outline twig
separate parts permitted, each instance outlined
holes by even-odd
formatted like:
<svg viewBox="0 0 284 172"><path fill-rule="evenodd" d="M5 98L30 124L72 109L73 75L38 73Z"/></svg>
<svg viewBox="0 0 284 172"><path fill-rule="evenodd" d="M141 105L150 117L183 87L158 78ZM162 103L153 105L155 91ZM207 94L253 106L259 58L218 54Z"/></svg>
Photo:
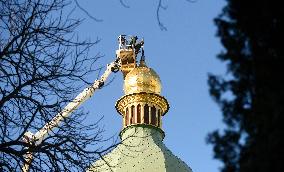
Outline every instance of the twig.
<svg viewBox="0 0 284 172"><path fill-rule="evenodd" d="M130 6L126 4L123 0L120 0L121 5L126 8L130 8Z"/></svg>
<svg viewBox="0 0 284 172"><path fill-rule="evenodd" d="M92 19L97 22L101 22L104 20L96 18L93 16L86 10L81 6L80 5L77 0L75 0L75 2L79 9L81 9L86 15Z"/></svg>
<svg viewBox="0 0 284 172"><path fill-rule="evenodd" d="M167 31L167 29L163 23L161 22L160 17L160 9L165 10L168 8L162 4L162 0L159 0L159 1L156 12L157 21L159 26L162 31Z"/></svg>

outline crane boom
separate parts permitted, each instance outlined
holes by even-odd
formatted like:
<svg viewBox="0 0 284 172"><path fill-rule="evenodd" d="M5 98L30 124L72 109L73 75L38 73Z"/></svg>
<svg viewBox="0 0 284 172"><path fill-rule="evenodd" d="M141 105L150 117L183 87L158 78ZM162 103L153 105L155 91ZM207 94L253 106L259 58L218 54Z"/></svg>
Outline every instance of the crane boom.
<svg viewBox="0 0 284 172"><path fill-rule="evenodd" d="M85 101L93 95L96 90L101 88L104 84L104 83L112 72L116 72L119 70L120 66L120 61L118 57L116 60L111 63L107 65L107 68L103 75L90 86L86 88L69 103L67 105L64 109L60 112L49 122L43 126L43 128L38 131L34 134L29 131L24 134L24 141L28 143L37 145L40 144L53 128L57 127L63 120L65 118L66 118ZM25 157L25 162L22 168L22 172L26 172L29 170L29 166L33 158L33 154L31 152L27 152L26 156Z"/></svg>
<svg viewBox="0 0 284 172"><path fill-rule="evenodd" d="M115 61L107 65L107 69L106 70L103 74L100 79L95 81L91 86L86 88L78 95L74 98L74 100L67 104L68 105L51 120L51 121L44 125L44 127L37 132L35 133L34 138L37 144L40 144L42 141L54 127L57 127L63 119L67 117L85 101L92 96L97 89L101 88L111 73L119 68L118 60Z"/></svg>

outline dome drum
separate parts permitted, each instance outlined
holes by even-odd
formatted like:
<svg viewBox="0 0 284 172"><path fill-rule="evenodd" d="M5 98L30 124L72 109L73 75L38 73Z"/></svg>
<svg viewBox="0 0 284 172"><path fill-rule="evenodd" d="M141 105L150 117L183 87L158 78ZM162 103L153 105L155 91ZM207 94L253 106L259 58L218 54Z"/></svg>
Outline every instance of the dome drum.
<svg viewBox="0 0 284 172"><path fill-rule="evenodd" d="M143 92L141 93L136 93L129 95L124 96L120 99L117 101L116 106L115 106L119 114L123 115L123 126L126 127L131 125L142 124L155 126L159 128L161 128L162 121L161 118L168 110L169 109L169 105L166 99L163 97L159 95L151 93L147 93Z"/></svg>
<svg viewBox="0 0 284 172"><path fill-rule="evenodd" d="M154 105L149 104L145 103L134 103L136 104L131 104L125 108L124 112L123 113L123 127L126 127L132 125L141 124L150 125L161 128L161 109L158 108Z"/></svg>

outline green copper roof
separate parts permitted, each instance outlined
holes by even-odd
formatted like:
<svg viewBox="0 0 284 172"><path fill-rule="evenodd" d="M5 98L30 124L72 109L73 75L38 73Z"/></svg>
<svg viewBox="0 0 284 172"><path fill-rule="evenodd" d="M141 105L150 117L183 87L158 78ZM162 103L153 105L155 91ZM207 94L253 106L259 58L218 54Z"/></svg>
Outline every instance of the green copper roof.
<svg viewBox="0 0 284 172"><path fill-rule="evenodd" d="M141 125L137 126L130 126L121 134L122 144L119 145L104 157L104 159L99 160L92 165L88 171L91 172L131 172L192 172L192 170L180 159L173 154L165 145L162 141L163 139L163 134L161 130L157 128L145 125L146 126Z"/></svg>

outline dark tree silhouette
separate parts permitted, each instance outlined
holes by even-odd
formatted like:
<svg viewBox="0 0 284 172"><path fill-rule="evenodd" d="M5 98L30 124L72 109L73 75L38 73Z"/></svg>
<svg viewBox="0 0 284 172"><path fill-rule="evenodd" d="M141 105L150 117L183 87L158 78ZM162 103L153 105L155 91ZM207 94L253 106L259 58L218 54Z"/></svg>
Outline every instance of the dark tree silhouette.
<svg viewBox="0 0 284 172"><path fill-rule="evenodd" d="M223 76L210 75L208 80L211 94L223 111L223 119L226 125L225 129L222 132L216 131L210 134L207 141L214 146L215 157L224 163L222 170L224 172L281 172L284 170L283 165L284 154L283 147L284 143L283 139L284 133L283 127L284 121L284 89L283 64L284 50L282 47L284 26L283 19L283 7L279 1L273 0L246 1L234 0L227 0L227 4L220 15L214 20L218 28L218 34L225 49L219 54L218 58L227 63L228 74Z"/></svg>
<svg viewBox="0 0 284 172"><path fill-rule="evenodd" d="M21 167L25 161L24 157L29 152L33 153L34 157L30 167L30 171L83 171L94 161L103 154L102 148L90 151L90 145L97 144L102 140L101 130L97 124L83 125L83 121L86 114L81 110L74 112L72 116L64 121L59 127L38 145L29 144L23 141L23 136L25 132L30 131L34 133L42 127L56 115L75 96L89 83L85 79L87 75L95 70L93 65L99 56L89 57L87 53L90 48L98 42L82 41L76 36L74 31L81 22L81 20L72 18L72 10L68 13L70 1L61 0L27 0L23 1L17 0L0 0L0 171L21 171Z"/></svg>

